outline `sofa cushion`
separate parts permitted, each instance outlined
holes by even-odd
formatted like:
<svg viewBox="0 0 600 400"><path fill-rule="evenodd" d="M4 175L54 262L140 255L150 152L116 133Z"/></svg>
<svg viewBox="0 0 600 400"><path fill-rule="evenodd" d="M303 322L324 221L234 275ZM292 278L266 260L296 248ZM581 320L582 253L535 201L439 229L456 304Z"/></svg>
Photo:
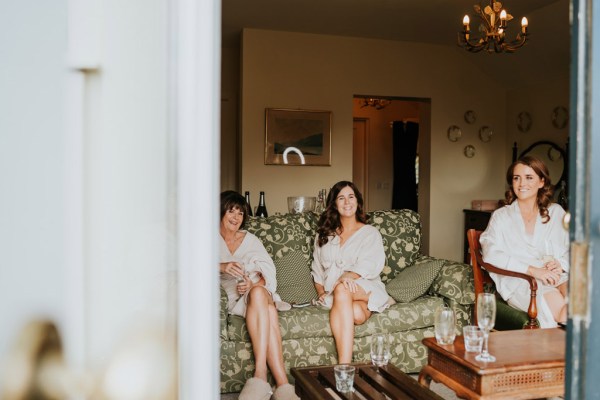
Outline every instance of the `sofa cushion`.
<svg viewBox="0 0 600 400"><path fill-rule="evenodd" d="M307 213L276 215L265 218L255 217L250 217L247 222L245 228L258 237L273 260L283 257L287 253L291 251L298 251L305 255L308 259L312 259L313 248L317 226L317 215L311 212Z"/></svg>
<svg viewBox="0 0 600 400"><path fill-rule="evenodd" d="M438 274L442 267L444 261L435 259L433 260L425 260L424 262L418 263L404 269L386 284L386 289L389 295L397 301L403 303L410 302L419 297L425 294Z"/></svg>
<svg viewBox="0 0 600 400"><path fill-rule="evenodd" d="M434 312L443 302L442 297L424 296L409 303L396 303L381 313L375 313L363 324L355 327L355 337L371 336L373 333L407 331L434 326ZM319 306L310 306L302 308L294 308L289 311L279 313L279 321L283 340L322 337L328 337L332 335L329 320L329 310ZM250 340L244 318L237 316L229 315L228 334L229 340Z"/></svg>
<svg viewBox="0 0 600 400"><path fill-rule="evenodd" d="M281 296L282 300L292 304L300 304L309 302L317 298L317 294L311 273L311 268L309 259L301 251L290 251L284 256L275 260L277 284L277 293Z"/></svg>
<svg viewBox="0 0 600 400"><path fill-rule="evenodd" d="M404 209L400 210L374 211L368 214L370 217L369 223L378 229L382 237L387 260L387 264L382 271L381 278L384 283L390 280L400 271L404 268L413 264L419 255L421 243L421 228L419 215L415 212L411 210Z"/></svg>

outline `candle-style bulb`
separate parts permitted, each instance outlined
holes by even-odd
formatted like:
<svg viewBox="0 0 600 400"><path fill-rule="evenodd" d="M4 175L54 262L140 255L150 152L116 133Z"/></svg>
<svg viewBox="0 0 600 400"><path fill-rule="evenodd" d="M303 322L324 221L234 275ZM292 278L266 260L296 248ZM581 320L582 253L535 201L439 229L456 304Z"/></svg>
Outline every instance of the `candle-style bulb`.
<svg viewBox="0 0 600 400"><path fill-rule="evenodd" d="M526 17L523 17L521 22L522 32L524 34L526 34L527 33L528 21Z"/></svg>
<svg viewBox="0 0 600 400"><path fill-rule="evenodd" d="M505 10L501 10L500 17L501 20L504 21L507 19L507 12Z"/></svg>
<svg viewBox="0 0 600 400"><path fill-rule="evenodd" d="M465 15L463 19L463 24L464 26L468 26L470 22L470 19L468 15Z"/></svg>

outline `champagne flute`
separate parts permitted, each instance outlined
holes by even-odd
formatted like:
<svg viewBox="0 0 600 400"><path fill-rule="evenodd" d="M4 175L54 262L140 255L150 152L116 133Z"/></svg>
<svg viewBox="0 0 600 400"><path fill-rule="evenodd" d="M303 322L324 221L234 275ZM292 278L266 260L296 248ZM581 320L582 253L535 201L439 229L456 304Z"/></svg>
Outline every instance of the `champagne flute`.
<svg viewBox="0 0 600 400"><path fill-rule="evenodd" d="M477 298L477 320L479 328L483 330L484 334L484 342L482 352L476 358L477 361L492 362L497 359L489 353L488 348L489 331L494 327L496 314L496 301L495 294L491 293L480 293Z"/></svg>
<svg viewBox="0 0 600 400"><path fill-rule="evenodd" d="M242 272L244 276L236 276L236 280L238 284L243 283L245 279L244 279L247 274L245 269L245 265L241 263L238 263L242 270Z"/></svg>

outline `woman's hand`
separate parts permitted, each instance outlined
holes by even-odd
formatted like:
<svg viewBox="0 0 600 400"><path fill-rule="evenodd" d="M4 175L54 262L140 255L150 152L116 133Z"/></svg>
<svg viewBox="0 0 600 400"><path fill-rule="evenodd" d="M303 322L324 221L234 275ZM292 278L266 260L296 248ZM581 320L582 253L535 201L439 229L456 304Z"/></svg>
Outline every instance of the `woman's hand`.
<svg viewBox="0 0 600 400"><path fill-rule="evenodd" d="M247 276L243 274L243 280L237 283L237 290L240 295L243 295L252 288L254 284L253 283L251 279Z"/></svg>
<svg viewBox="0 0 600 400"><path fill-rule="evenodd" d="M563 270L560 264L556 259L552 259L552 261L546 262L544 265L544 269L560 274L564 271Z"/></svg>
<svg viewBox="0 0 600 400"><path fill-rule="evenodd" d="M538 268L530 266L528 270L529 275L533 276L535 278L540 280L544 283L550 285L554 285L558 282L560 278L560 274L554 271L545 268Z"/></svg>
<svg viewBox="0 0 600 400"><path fill-rule="evenodd" d="M240 279L244 277L244 269L242 265L240 263L236 262L228 262L226 263L220 263L220 272L226 274L227 274Z"/></svg>

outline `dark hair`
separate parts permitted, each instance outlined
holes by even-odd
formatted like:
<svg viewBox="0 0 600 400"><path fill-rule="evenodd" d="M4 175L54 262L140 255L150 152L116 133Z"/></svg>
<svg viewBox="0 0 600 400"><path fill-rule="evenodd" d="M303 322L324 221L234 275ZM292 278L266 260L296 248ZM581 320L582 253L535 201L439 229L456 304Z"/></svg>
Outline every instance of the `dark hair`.
<svg viewBox="0 0 600 400"><path fill-rule="evenodd" d="M329 236L334 236L338 229L342 228L341 223L340 215L336 207L336 200L341 190L349 186L354 192L357 202L357 209L355 217L358 222L367 223L367 217L363 208L363 199L362 195L356 186L351 181L340 181L331 188L327 197L325 210L321 215L319 221L319 226L317 230L318 236L318 244L320 248L327 243L329 239Z"/></svg>
<svg viewBox="0 0 600 400"><path fill-rule="evenodd" d="M220 193L220 203L221 207L220 212L220 220L222 220L226 212L233 209L239 209L244 213L242 222L240 228L244 227L249 215L248 211L249 207L246 202L245 198L237 192L230 190Z"/></svg>
<svg viewBox="0 0 600 400"><path fill-rule="evenodd" d="M536 201L543 223L547 223L550 219L548 208L551 203L554 190L547 166L540 160L532 156L523 156L511 164L507 171L506 178L509 188L505 194L505 204L512 204L517 198L513 188L513 177L515 167L520 164L531 167L541 180L542 178L544 182L544 186L538 189Z"/></svg>

